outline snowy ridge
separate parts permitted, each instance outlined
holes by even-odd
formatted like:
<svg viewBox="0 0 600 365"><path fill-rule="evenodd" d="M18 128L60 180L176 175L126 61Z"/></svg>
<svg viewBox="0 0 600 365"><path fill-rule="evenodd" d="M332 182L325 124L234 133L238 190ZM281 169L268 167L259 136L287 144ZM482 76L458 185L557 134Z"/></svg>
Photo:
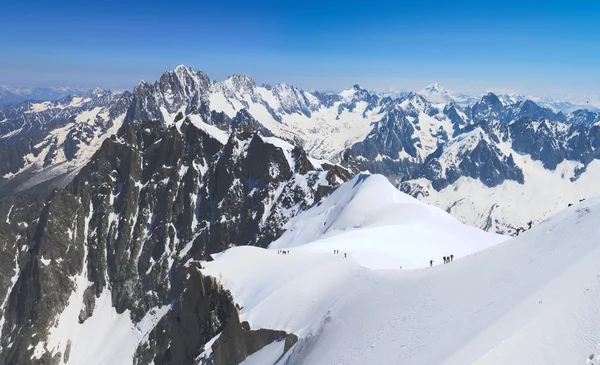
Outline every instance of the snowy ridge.
<svg viewBox="0 0 600 365"><path fill-rule="evenodd" d="M268 247L272 249L292 248L306 245L305 249L329 253L341 246L348 253L354 256L356 260L368 267L396 269L401 266L406 269L426 267L433 258L438 265L440 257L452 254L461 257L507 239L505 237L482 232L477 229L462 224L440 209L423 203L395 189L384 176L361 174L344 184L317 206L297 216L285 225L286 232Z"/></svg>
<svg viewBox="0 0 600 365"><path fill-rule="evenodd" d="M441 363L451 365L476 364L485 365L525 363L563 364L570 363L594 364L600 350L600 337L594 329L600 324L599 291L597 287L600 270L596 264L600 254L596 239L599 233L600 200L595 200L573 207L541 224L519 237L448 264L430 269L407 271L400 270L384 271L364 269L351 257L293 247L288 255L281 255L271 250L248 247L233 248L217 256L214 262L208 263L205 272L220 277L242 306L242 318L255 327L284 329L297 334L301 341L284 356L284 361L315 364L409 363L414 364ZM264 356L264 365L271 364L269 349L255 356ZM344 242L339 242L340 251L345 252Z"/></svg>

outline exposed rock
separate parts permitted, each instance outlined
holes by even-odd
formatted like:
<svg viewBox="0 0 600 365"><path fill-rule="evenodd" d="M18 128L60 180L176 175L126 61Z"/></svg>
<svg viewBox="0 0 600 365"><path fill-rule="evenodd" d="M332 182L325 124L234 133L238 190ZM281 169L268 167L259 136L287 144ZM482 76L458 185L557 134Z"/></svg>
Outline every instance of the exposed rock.
<svg viewBox="0 0 600 365"><path fill-rule="evenodd" d="M251 330L248 322L244 322L240 323L239 315L236 311L227 324L218 339L213 343L212 348L213 357L209 361L210 364L217 365L238 365L250 355L256 352L275 341L285 341L283 356L298 340L297 336L293 334L288 334L284 331L278 331L266 329Z"/></svg>
<svg viewBox="0 0 600 365"><path fill-rule="evenodd" d="M237 313L231 294L226 290L212 277L203 277L197 269L191 267L188 271L189 275L186 288L174 304L169 314L168 325L170 330L163 332L154 331L151 340L154 344L154 348L160 349L164 347L164 352L155 353L153 360L154 364L194 364L196 359L201 353L205 344L222 331L226 325ZM157 346L158 342L165 345Z"/></svg>
<svg viewBox="0 0 600 365"><path fill-rule="evenodd" d="M235 130L224 146L219 139L185 119L176 126L165 128L151 122L126 125L116 137L108 139L68 186L51 194L37 218L23 229L21 241L16 244L7 231L10 248L0 253L0 260L14 263L18 246L28 243L27 249L18 253L19 276L7 299L0 353L0 363L43 364L61 360L67 352L67 342L56 348L45 348L48 332L66 306L75 288L75 278L83 276L92 284L84 290L80 309L74 320L85 323L94 312L96 298L108 291L117 314L129 311L134 324L156 308L177 303L188 284L186 261L205 257L234 245L266 245L280 235L283 225L296 214L306 209L350 176L350 172L339 165L313 166L304 151L282 142L269 142L258 133ZM145 364L156 359L168 363L171 356L193 356L224 324L228 314L212 310L204 318L205 333L195 338L189 333L183 339L185 352L161 332L172 333L169 314L162 318L137 353L138 363ZM0 209L11 219L29 215L20 206L4 208L7 204L0 204ZM12 263L0 279L0 289L7 292L14 273ZM204 278L205 287L216 286ZM31 358L34 351L41 355Z"/></svg>

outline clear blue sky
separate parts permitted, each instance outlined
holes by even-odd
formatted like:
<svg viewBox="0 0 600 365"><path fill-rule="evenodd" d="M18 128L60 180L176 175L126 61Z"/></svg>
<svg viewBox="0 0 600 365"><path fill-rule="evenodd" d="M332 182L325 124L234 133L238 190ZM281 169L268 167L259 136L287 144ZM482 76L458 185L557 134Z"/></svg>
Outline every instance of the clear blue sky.
<svg viewBox="0 0 600 365"><path fill-rule="evenodd" d="M419 89L433 82L438 82L450 89L480 91L491 89L505 89L536 94L600 94L600 3L572 1L539 2L517 1L373 1L301 1L296 4L286 0L261 2L201 1L49 1L1 0L0 5L0 84L19 86L98 86L115 89L132 88L141 79L155 81L163 71L184 64L206 72L211 78L222 79L231 74L248 73L259 82L274 83L283 81L308 89L341 89L356 83L371 89Z"/></svg>

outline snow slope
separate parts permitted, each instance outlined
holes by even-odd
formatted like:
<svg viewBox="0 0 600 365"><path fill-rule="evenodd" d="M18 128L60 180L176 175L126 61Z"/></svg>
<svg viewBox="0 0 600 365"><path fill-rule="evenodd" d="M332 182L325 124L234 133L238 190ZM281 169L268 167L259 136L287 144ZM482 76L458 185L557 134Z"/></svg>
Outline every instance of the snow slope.
<svg viewBox="0 0 600 365"><path fill-rule="evenodd" d="M492 232L514 233L516 228L525 227L530 220L536 223L567 208L568 204L600 195L600 161L594 160L588 166L586 172L574 181L570 181L581 164L576 161L564 161L553 171L544 168L541 162L533 160L527 155L512 153L515 163L522 168L526 184L522 184L508 180L495 187L487 187L481 181L468 177L462 177L444 189L436 191L428 180L422 178L414 180L414 184L421 186L425 196L419 196L420 200L449 211L455 217L465 223Z"/></svg>
<svg viewBox="0 0 600 365"><path fill-rule="evenodd" d="M506 239L506 237L483 232L475 228L462 224L440 209L421 202L399 191L382 175L361 174L341 186L319 205L299 215L283 227L288 230L281 237L269 246L273 249L289 248L304 245L303 249L320 252L332 252L336 248L352 255L362 264L368 267L381 269L416 268L428 266L431 259L438 263L442 262L441 257L453 254L460 257L488 247Z"/></svg>
<svg viewBox="0 0 600 365"><path fill-rule="evenodd" d="M519 237L447 264L419 270L371 270L360 266L352 257L345 259L340 255L293 247L288 255L252 247L235 247L217 256L215 261L207 263L205 272L220 278L242 308L242 320L248 320L252 328L280 329L298 334L300 340L285 357L293 364L439 364L455 365L474 364L597 364L600 353L600 272L600 246L596 243L600 230L600 198L573 207L535 227ZM272 358L270 348L256 357Z"/></svg>

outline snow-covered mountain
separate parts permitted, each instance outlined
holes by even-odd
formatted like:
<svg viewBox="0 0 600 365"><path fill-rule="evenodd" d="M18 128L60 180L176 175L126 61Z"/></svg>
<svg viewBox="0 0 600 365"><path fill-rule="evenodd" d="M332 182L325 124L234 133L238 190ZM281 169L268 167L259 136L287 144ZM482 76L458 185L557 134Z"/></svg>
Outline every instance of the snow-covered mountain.
<svg viewBox="0 0 600 365"><path fill-rule="evenodd" d="M471 115L481 121L467 126L455 132L453 138L439 147L417 170L410 179L406 179L399 186L402 191L445 209L464 222L494 232L515 234L518 229L525 227L530 221L537 222L565 208L568 204L600 194L596 182L600 172L600 126L597 121L577 123L572 120L573 113L566 117L561 113L554 113L529 101L522 102L506 107L500 106L494 94L488 94L471 109Z"/></svg>
<svg viewBox="0 0 600 365"><path fill-rule="evenodd" d="M600 111L600 103L596 98L592 98L592 101L587 100L577 100L567 97L562 98L558 97L528 95L516 93L509 93L490 91L496 94L504 105L510 105L529 100L534 102L542 107L550 109L555 112L570 113L582 109L587 109L593 111ZM480 100L487 93L464 93L448 90L438 83L430 84L418 93L422 95L434 104L453 102L464 107L471 106ZM386 95L384 92L379 95Z"/></svg>
<svg viewBox="0 0 600 365"><path fill-rule="evenodd" d="M131 100L131 94L127 93L117 94L99 89L95 89L82 96L67 96L58 100L37 102L29 101L4 107L0 111L0 197L4 198L11 194L44 185L43 190L50 191L55 186L64 186L92 156L106 138L115 133L121 127Z"/></svg>
<svg viewBox="0 0 600 365"><path fill-rule="evenodd" d="M29 199L7 198L0 207L3 217L0 226L1 259L0 292L2 316L0 322L0 364L44 364L52 362L70 364L145 364L167 358L171 364L190 364L203 342L194 348L187 341L207 341L222 330L236 309L231 298L214 279L205 279L189 272L191 262L232 246L247 245L267 246L280 235L282 226L290 219L320 200L353 174L349 169L310 158L303 149L277 138L264 136L251 125L240 123L231 132L203 122L199 116L191 115L166 128L156 121L127 125L105 142L65 188L54 191L42 205L34 206ZM174 335L189 332L192 336ZM196 318L206 316L202 322Z"/></svg>
<svg viewBox="0 0 600 365"><path fill-rule="evenodd" d="M395 98L370 92L356 85L339 93L310 93L287 84L259 85L249 76L236 75L221 81L210 80L207 75L182 65L165 73L154 83L142 81L132 91L119 94L96 90L82 97L67 97L58 101L26 102L0 109L0 172L4 178L0 182L0 197L19 192L49 192L52 187L64 187L96 151L104 139L122 126L153 120L164 126L170 126L186 117L196 115L205 123L230 130L239 124L250 125L265 136L276 136L304 148L311 157L338 162L351 153L366 170L383 174L404 191L438 204L470 224L497 232L512 233L532 220L539 220L578 197L577 191L587 197L600 192L593 187L581 190L574 178L586 175L585 168L597 159L597 126L600 121L600 113L583 109L565 113L539 105L531 100L488 93L476 101L434 84L419 93L405 93ZM568 176L566 184L554 183L557 187L535 199L551 203L553 208L522 210L523 215L515 213L516 205L499 210L497 204L514 199L510 189L501 188L506 194L491 192L470 198L454 195L461 178L471 178L485 193L509 180L528 187L546 172L553 171L564 160L570 161L568 170L559 176ZM471 200L477 208L477 218L452 208ZM527 156L533 161L542 161L544 172L528 171ZM557 191L574 191L565 196L555 195ZM493 208L495 217L488 219Z"/></svg>
<svg viewBox="0 0 600 365"><path fill-rule="evenodd" d="M473 364L486 365L538 363L543 364L597 364L600 336L595 329L600 322L597 304L600 292L595 284L600 276L600 250L597 244L600 201L595 199L571 208L518 237L447 264L419 270L378 270L366 268L354 254L333 254L331 250L318 251L304 246L290 249L290 255L279 255L275 251L249 247L233 248L217 256L214 262L207 263L203 273L219 277L240 304L240 317L253 327L276 329L297 335L298 341L291 347L286 347L283 341L276 341L249 356L244 364L298 363L303 364ZM362 240L374 251L395 253L402 237L392 235L383 240ZM419 256L424 241L403 252L404 257ZM354 243L339 239L335 246L343 253ZM221 335L207 346L207 353L216 350ZM416 221L408 224L415 230L421 228ZM353 225L355 218L347 216L349 225ZM453 250L449 241L446 248Z"/></svg>
<svg viewBox="0 0 600 365"><path fill-rule="evenodd" d="M480 100L480 95L475 94L461 93L448 90L438 83L430 84L418 93L423 96L432 103L437 104L444 104L449 102L453 102L462 106L469 106L475 103L479 98Z"/></svg>
<svg viewBox="0 0 600 365"><path fill-rule="evenodd" d="M87 94L91 89L86 88L64 87L45 87L47 88L37 87L21 88L11 87L4 85L0 85L0 108L7 105L19 103L28 100L42 101L53 100L57 100L69 95L74 96L79 96Z"/></svg>

